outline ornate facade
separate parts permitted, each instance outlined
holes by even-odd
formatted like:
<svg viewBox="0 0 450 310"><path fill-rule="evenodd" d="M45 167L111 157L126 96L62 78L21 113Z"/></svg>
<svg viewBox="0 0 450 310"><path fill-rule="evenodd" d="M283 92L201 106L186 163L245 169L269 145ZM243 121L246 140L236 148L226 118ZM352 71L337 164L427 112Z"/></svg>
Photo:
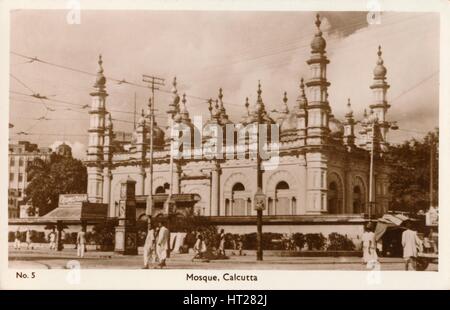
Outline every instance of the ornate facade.
<svg viewBox="0 0 450 310"><path fill-rule="evenodd" d="M263 190L267 197L267 207L263 214L271 218L300 218L307 215L324 216L361 215L368 212L369 190L370 150L375 149L374 166L373 199L376 203L371 210L373 214L382 214L388 210L389 194L389 167L384 161L383 154L388 151L387 134L390 126L385 117L390 106L386 100L388 86L380 48L372 85L373 100L369 105L370 110L360 122L354 119L350 100L346 103L348 110L343 121L333 116L328 94L327 66L329 62L326 53L326 42L320 30L321 21L317 15L317 31L311 43L311 53L307 63L310 69L310 77L300 81L298 97L293 104L288 105L287 94L283 97L281 107L276 115L269 115L265 108L261 85L258 84L256 103L251 107L247 99L244 104L246 112L238 123L245 126L258 122L278 126L279 138L279 163L276 169L266 169L263 173ZM187 108L185 95L180 96L174 79L171 99L167 113L169 125L184 124L192 137L201 132L203 137L199 145L194 143L189 152L198 156L175 159L171 168L170 153L171 143L169 126L163 130L155 122L153 132L153 215L164 214L164 203L170 192L176 203L176 212L182 214L185 208L192 208L200 215L216 217L243 218L256 215L251 202L256 191L257 168L255 159L251 157L252 143L249 135L242 137L235 132L225 136L223 141L225 159L204 157L213 126L220 126L225 134L229 124L233 124L227 113L223 102L224 92L220 89L216 100L209 100L210 117L202 126L194 125ZM91 93L92 99L90 113L89 145L86 163L88 167L88 197L91 202L101 202L109 204L109 217L116 217L121 181L129 177L136 181L136 188L138 216L144 213L150 189L149 157L151 107L147 112L142 111L137 127L127 143L116 143L113 123L107 109L106 79L103 73L102 61L100 56L98 75ZM359 123L361 130L357 139L355 126ZM237 138L230 144L228 140L230 136Z"/></svg>

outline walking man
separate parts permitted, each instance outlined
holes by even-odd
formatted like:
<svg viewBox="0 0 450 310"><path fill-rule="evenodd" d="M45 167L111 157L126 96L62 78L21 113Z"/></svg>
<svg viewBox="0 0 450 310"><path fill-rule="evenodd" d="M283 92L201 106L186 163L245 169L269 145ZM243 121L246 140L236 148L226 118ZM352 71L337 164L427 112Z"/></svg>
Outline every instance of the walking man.
<svg viewBox="0 0 450 310"><path fill-rule="evenodd" d="M167 251L169 250L168 244L169 240L169 230L167 229L162 221L158 222L159 230L157 241L156 244L156 249L159 261L159 267L162 268L166 266Z"/></svg>
<svg viewBox="0 0 450 310"><path fill-rule="evenodd" d="M77 256L81 258L85 257L84 256L86 241L85 231L85 227L82 227L81 231L79 233L78 231L77 240Z"/></svg>
<svg viewBox="0 0 450 310"><path fill-rule="evenodd" d="M144 261L144 265L143 269L149 269L149 267L150 263L154 263L156 259L157 258L153 255L156 249L156 239L157 235L155 229L153 228L153 224L150 224L149 227L143 249L144 250L143 257Z"/></svg>
<svg viewBox="0 0 450 310"><path fill-rule="evenodd" d="M29 228L26 233L26 238L27 248L28 250L31 246L31 249L33 249L31 237L31 231Z"/></svg>
<svg viewBox="0 0 450 310"><path fill-rule="evenodd" d="M17 228L17 231L15 232L14 249L20 250L21 243L20 238L21 237L20 228Z"/></svg>
<svg viewBox="0 0 450 310"><path fill-rule="evenodd" d="M49 246L50 250L56 250L56 235L54 227L51 233L50 231L49 238L50 244Z"/></svg>
<svg viewBox="0 0 450 310"><path fill-rule="evenodd" d="M219 255L221 256L225 256L225 236L224 229L221 229L219 237Z"/></svg>
<svg viewBox="0 0 450 310"><path fill-rule="evenodd" d="M412 270L415 270L415 259L418 253L418 248L422 247L421 246L421 242L418 236L416 231L412 230L412 226L410 221L406 221L405 225L406 229L402 234L403 255L405 262L405 270L408 271L410 263Z"/></svg>

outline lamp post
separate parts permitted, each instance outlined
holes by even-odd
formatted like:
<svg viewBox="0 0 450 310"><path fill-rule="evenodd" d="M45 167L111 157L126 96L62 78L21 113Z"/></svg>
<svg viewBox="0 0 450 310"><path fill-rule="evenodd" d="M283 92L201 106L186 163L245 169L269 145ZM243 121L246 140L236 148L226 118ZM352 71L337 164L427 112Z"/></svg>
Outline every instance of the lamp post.
<svg viewBox="0 0 450 310"><path fill-rule="evenodd" d="M375 145L377 141L376 138L376 132L380 126L382 126L387 129L398 130L397 122L388 122L384 121L380 125L378 116L374 113L370 115L368 120L371 127L371 135L372 133L371 140L370 158L369 181L369 205L368 212L369 222L372 218L372 208L376 205L374 191L373 186L374 188L374 167Z"/></svg>
<svg viewBox="0 0 450 310"><path fill-rule="evenodd" d="M259 98L258 102L257 111L257 128L256 132L257 136L256 153L257 175L257 191L254 198L254 207L257 212L257 261L263 261L262 236L262 222L263 210L265 209L266 197L263 191L263 186L261 165L260 146L260 136L259 127L262 122L262 106Z"/></svg>

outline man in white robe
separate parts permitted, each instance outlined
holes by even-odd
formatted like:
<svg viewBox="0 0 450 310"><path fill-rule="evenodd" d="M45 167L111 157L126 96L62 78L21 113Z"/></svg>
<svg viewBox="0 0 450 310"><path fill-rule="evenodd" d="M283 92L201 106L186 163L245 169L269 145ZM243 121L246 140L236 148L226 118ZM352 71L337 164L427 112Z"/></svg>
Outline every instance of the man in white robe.
<svg viewBox="0 0 450 310"><path fill-rule="evenodd" d="M152 225L149 225L149 227L143 249L143 253L144 265L143 269L148 269L150 264L150 263L155 262L155 257L153 257L153 255L156 249L156 235Z"/></svg>
<svg viewBox="0 0 450 310"><path fill-rule="evenodd" d="M166 266L167 251L169 250L168 246L169 238L169 231L162 222L158 222L159 227L159 231L156 244L156 249L159 261L159 267L162 268Z"/></svg>
<svg viewBox="0 0 450 310"><path fill-rule="evenodd" d="M414 260L418 253L418 249L421 245L421 241L417 235L417 232L411 229L411 223L407 222L405 226L407 228L402 234L403 256L405 260L405 270L408 271L409 269L409 265L411 264L413 270L415 269Z"/></svg>

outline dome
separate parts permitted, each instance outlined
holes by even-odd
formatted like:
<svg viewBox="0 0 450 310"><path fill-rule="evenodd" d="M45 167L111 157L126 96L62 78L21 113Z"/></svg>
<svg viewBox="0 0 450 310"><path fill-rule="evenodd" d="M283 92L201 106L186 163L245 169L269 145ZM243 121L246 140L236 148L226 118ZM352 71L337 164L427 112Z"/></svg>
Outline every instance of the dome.
<svg viewBox="0 0 450 310"><path fill-rule="evenodd" d="M325 50L326 46L326 42L324 38L322 37L322 33L320 30L315 36L311 43L311 48L313 53L323 53Z"/></svg>
<svg viewBox="0 0 450 310"><path fill-rule="evenodd" d="M379 61L378 63L376 67L375 67L373 72L376 79L381 79L385 78L386 74L387 74L387 70L385 66L384 67L382 60L381 63Z"/></svg>
<svg viewBox="0 0 450 310"><path fill-rule="evenodd" d="M99 54L99 58L98 62L99 68L94 86L97 88L102 88L104 87L106 83L106 79L104 75L103 74L104 70L103 72L102 62L103 63L101 54L100 56Z"/></svg>
<svg viewBox="0 0 450 310"><path fill-rule="evenodd" d="M382 58L381 57L382 53L381 50L381 46L379 46L378 49L377 56L378 54L378 59L377 64L373 71L375 80L376 79L383 79L386 77L387 71L386 67L384 66L384 62Z"/></svg>
<svg viewBox="0 0 450 310"><path fill-rule="evenodd" d="M324 38L322 37L322 33L320 29L320 27L321 23L319 14L317 14L315 23L317 28L317 32L311 43L312 54L313 53L324 53L326 46L326 42Z"/></svg>
<svg viewBox="0 0 450 310"><path fill-rule="evenodd" d="M65 157L71 157L72 155L72 151L71 147L63 142L62 144L57 147L56 152L59 155Z"/></svg>
<svg viewBox="0 0 450 310"><path fill-rule="evenodd" d="M329 121L329 125L330 133L332 136L339 136L344 134L344 127L342 123L340 121L333 117L330 117Z"/></svg>
<svg viewBox="0 0 450 310"><path fill-rule="evenodd" d="M294 114L288 114L283 120L280 125L280 134L282 134L285 132L297 130L297 123L298 121Z"/></svg>

